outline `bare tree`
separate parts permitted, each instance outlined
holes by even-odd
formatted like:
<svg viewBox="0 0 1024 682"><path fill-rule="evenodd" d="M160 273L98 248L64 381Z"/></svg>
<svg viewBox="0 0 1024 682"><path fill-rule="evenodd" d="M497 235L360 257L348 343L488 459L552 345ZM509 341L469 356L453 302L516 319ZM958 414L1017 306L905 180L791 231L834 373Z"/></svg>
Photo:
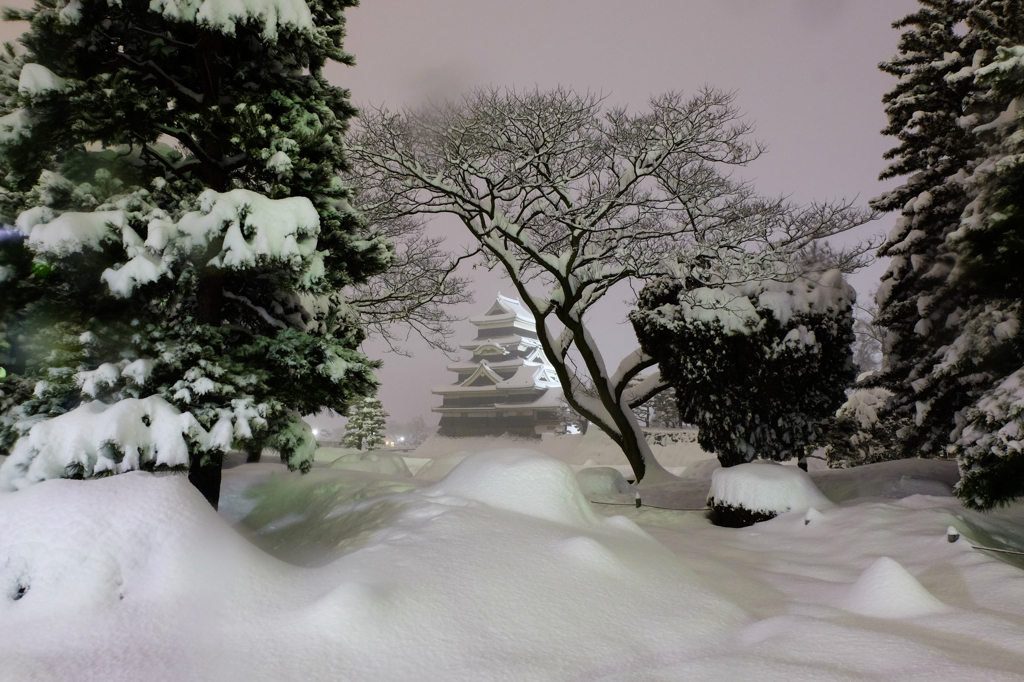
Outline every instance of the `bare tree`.
<svg viewBox="0 0 1024 682"><path fill-rule="evenodd" d="M392 212L373 200L373 189L363 186L364 176L352 175L347 179L355 194L354 205L363 221L383 234L395 248L391 267L362 283L349 287L345 292L345 301L358 311L360 320L370 335L384 340L392 352L409 355L403 344L413 332L432 347L451 355L459 350L449 341L453 334L452 324L459 319L449 312L451 306L473 301L469 278L454 275L461 262L480 253L476 250L455 256L442 248L443 238L428 236L425 222L422 217Z"/></svg>
<svg viewBox="0 0 1024 682"><path fill-rule="evenodd" d="M874 321L879 313L871 295L868 305L854 305L855 317L853 330L856 336L856 340L853 345L854 355L853 361L861 373L880 369L885 329Z"/></svg>
<svg viewBox="0 0 1024 682"><path fill-rule="evenodd" d="M661 480L669 476L653 457L632 409L667 387L656 371L628 389L629 381L656 363L639 349L626 357L612 373L584 321L587 311L620 281L645 281L660 275L705 279L713 274L721 281L793 275L794 256L818 239L860 226L871 216L845 202L798 207L785 200L759 198L750 186L731 178L727 168L744 165L763 153L761 145L747 141L750 128L735 108L732 95L706 89L687 99L672 93L651 99L648 111L632 114L621 108L604 111L601 98L560 89L551 92L477 91L459 103L417 112L366 111L349 143L349 156L364 188L364 206L390 217L443 213L454 214L478 241L489 265L503 268L537 321L538 337L560 380L569 406L603 431L622 448L638 479ZM586 390L588 376L593 382L593 394Z"/></svg>

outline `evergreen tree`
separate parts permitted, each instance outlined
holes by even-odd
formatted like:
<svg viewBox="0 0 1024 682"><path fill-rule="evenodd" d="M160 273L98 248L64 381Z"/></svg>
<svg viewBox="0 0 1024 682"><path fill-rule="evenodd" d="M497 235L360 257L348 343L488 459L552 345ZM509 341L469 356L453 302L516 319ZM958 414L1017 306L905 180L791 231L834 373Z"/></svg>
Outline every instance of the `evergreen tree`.
<svg viewBox="0 0 1024 682"><path fill-rule="evenodd" d="M989 100L1006 108L995 121L974 131L989 143L990 153L974 173L968 186L976 196L964 213L960 229L952 233L947 242L958 252L958 261L950 280L963 302L956 325L958 336L941 354L945 371L973 387L977 398L959 415L953 437L962 477L956 492L968 506L986 509L1024 496L1024 453L1019 446L1024 429L1024 337L1020 323L1024 309L1024 279L1019 268L1024 259L1024 129L1019 102L1024 93L1024 45L998 49L996 61L975 71L976 83L990 90Z"/></svg>
<svg viewBox="0 0 1024 682"><path fill-rule="evenodd" d="M671 387L653 397L649 402L653 413L652 422L652 426L658 428L666 428L675 429L682 428L683 423L679 413L675 389Z"/></svg>
<svg viewBox="0 0 1024 682"><path fill-rule="evenodd" d="M375 398L365 397L355 402L349 409L345 435L341 444L346 447L369 450L378 449L384 442L384 435L388 413L384 410L381 402Z"/></svg>
<svg viewBox="0 0 1024 682"><path fill-rule="evenodd" d="M952 386L936 379L934 351L951 341L952 333L945 322L958 306L948 291L947 278L956 260L944 238L957 227L961 212L969 201L963 182L981 151L966 122L976 113L968 112L974 92L973 80L956 76L971 66L978 44L975 36L957 35L973 3L968 0L919 0L922 8L892 25L903 30L897 56L879 67L899 80L883 100L890 123L882 133L896 137L900 143L885 154L893 162L882 172L880 179L908 176L905 183L871 202L875 209L902 213L878 255L892 259L877 293L878 315L875 321L887 330L882 369L870 382L895 394L882 418L888 425L883 431L896 434L891 457L935 456L945 452L952 413L963 405L960 393Z"/></svg>
<svg viewBox="0 0 1024 682"><path fill-rule="evenodd" d="M985 391L989 379L964 355L959 363L950 362L950 351L963 335L964 312L973 306L968 290L954 284L954 272L958 270L959 246L950 237L960 226L961 217L976 193L972 176L990 153L985 140L974 131L990 122L1001 111L997 97L974 79L974 72L992 59L1000 45L1012 45L1022 38L1020 0L920 0L922 9L893 25L910 29L901 37L900 54L880 67L900 79L884 100L890 124L883 132L897 137L901 143L885 155L895 161L880 175L882 179L908 175L906 183L873 201L875 209L901 211L900 219L878 254L893 258L877 294L879 312L876 321L887 331L881 372L867 383L892 391L875 433L893 433L889 456L902 457L946 455L964 411Z"/></svg>
<svg viewBox="0 0 1024 682"><path fill-rule="evenodd" d="M736 285L712 284L663 277L647 285L640 294L639 309L629 315L644 351L658 361L662 377L675 389L680 418L699 427L698 441L703 449L716 453L723 466L734 466L757 458L779 460L804 457L807 448L819 442L823 421L844 402L844 388L855 378L851 352L854 292L836 269L819 276L808 275L791 282L752 280Z"/></svg>
<svg viewBox="0 0 1024 682"><path fill-rule="evenodd" d="M257 0L237 4L87 0L39 0L31 11L7 10L6 18L29 22L22 55L7 54L0 67L0 204L7 224L0 242L0 331L4 332L6 378L0 380L0 448L12 448L0 485L16 488L52 476L95 476L138 468L188 468L193 482L216 506L222 454L229 448L275 448L290 468L308 470L316 443L299 416L328 407L343 412L352 400L374 391L373 364L357 351L364 331L338 291L383 269L392 257L385 240L367 230L347 205L348 191L337 176L345 167L341 140L353 111L346 90L329 85L322 72L327 60L352 63L342 48L343 10L355 0ZM43 437L51 432L78 434L61 453Z"/></svg>

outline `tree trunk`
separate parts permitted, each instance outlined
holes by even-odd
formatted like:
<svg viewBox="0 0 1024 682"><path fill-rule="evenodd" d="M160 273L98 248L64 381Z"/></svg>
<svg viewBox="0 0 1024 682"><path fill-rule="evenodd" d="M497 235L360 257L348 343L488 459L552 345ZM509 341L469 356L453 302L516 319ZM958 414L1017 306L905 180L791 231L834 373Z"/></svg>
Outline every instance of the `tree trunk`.
<svg viewBox="0 0 1024 682"><path fill-rule="evenodd" d="M192 456L189 473L189 480L203 495L216 511L218 508L221 483L221 458L210 457L216 461L211 462L206 466L202 466L202 453L197 453Z"/></svg>
<svg viewBox="0 0 1024 682"><path fill-rule="evenodd" d="M196 315L198 323L214 326L220 326L223 301L223 276L219 271L205 273L200 276L197 289L197 311ZM198 489L214 508L218 509L221 479L222 457L212 454L206 467L201 465L202 453L192 454L189 473L189 480Z"/></svg>
<svg viewBox="0 0 1024 682"><path fill-rule="evenodd" d="M246 463L259 463L261 459L262 448L254 448L247 451L247 456Z"/></svg>

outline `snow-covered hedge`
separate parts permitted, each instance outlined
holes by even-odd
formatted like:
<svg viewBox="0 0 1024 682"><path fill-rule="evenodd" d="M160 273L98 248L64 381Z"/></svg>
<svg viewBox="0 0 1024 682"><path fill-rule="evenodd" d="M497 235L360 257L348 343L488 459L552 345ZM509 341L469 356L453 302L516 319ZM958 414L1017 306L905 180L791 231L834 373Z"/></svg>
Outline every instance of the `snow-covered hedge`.
<svg viewBox="0 0 1024 682"><path fill-rule="evenodd" d="M711 521L717 525L739 527L770 519L781 513L806 511L811 508L820 509L832 506L831 502L819 491L807 473L794 466L787 466L771 462L751 462L731 467L718 469L713 472L708 499Z"/></svg>
<svg viewBox="0 0 1024 682"><path fill-rule="evenodd" d="M682 421L699 426L699 443L703 449L717 454L724 467L760 458L782 460L801 455L820 439L821 421L833 414L845 399L844 388L855 378L851 352L854 292L837 269L818 275L798 278L793 281L752 280L710 287L665 276L647 285L640 294L639 309L629 315L645 352L658 361L662 376L675 388Z"/></svg>

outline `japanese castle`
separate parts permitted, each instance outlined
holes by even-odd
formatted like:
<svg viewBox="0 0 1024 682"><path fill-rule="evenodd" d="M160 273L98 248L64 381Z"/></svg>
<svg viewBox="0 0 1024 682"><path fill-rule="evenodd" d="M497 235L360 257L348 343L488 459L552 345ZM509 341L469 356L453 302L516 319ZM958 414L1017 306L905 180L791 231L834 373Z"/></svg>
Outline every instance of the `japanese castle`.
<svg viewBox="0 0 1024 682"><path fill-rule="evenodd" d="M537 336L534 316L518 300L500 295L484 314L469 318L477 330L477 337L459 347L473 353L470 360L449 365L447 369L457 374L455 383L431 391L444 397L442 405L432 410L442 414L438 435L450 437L490 436L509 435L523 437L538 437L544 433L562 432L564 426L560 415L562 390L554 370L544 354Z"/></svg>

